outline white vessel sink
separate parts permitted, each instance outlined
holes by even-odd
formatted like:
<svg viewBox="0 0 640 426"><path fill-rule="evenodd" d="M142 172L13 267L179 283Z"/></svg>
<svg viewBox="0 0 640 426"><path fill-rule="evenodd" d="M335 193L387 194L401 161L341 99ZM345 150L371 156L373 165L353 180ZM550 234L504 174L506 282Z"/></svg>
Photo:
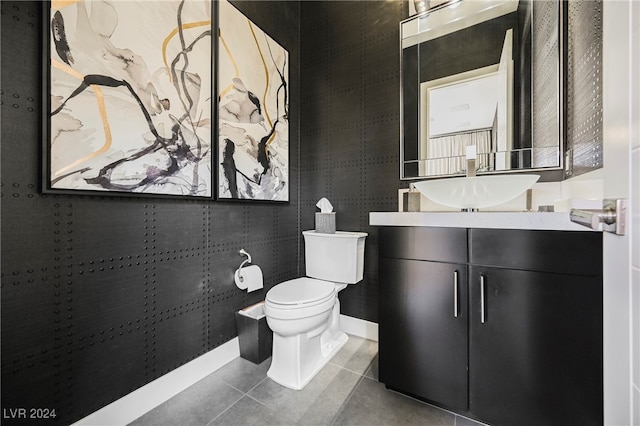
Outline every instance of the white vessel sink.
<svg viewBox="0 0 640 426"><path fill-rule="evenodd" d="M424 196L441 205L464 210L472 210L490 207L508 202L526 191L539 179L539 175L525 174L511 174L509 175L495 175L428 180L414 183L414 185Z"/></svg>

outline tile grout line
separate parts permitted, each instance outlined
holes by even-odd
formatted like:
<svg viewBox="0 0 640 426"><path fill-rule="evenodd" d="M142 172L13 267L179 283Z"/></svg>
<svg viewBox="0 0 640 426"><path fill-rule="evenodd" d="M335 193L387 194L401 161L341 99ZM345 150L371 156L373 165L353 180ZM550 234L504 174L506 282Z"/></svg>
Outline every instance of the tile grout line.
<svg viewBox="0 0 640 426"><path fill-rule="evenodd" d="M228 411L240 401L246 394L243 394L235 401L231 404L225 409L220 413L208 422L205 426L209 426L210 425L218 418Z"/></svg>
<svg viewBox="0 0 640 426"><path fill-rule="evenodd" d="M244 395L246 395L258 386L267 379L266 375L264 378L260 380L257 384L253 386L246 392L243 391L243 390L236 387L222 378L219 378L220 380L232 388L236 390Z"/></svg>
<svg viewBox="0 0 640 426"><path fill-rule="evenodd" d="M244 392L222 378L218 378L224 383L242 394L239 399L238 399L231 404L224 410L208 422L206 425L207 426L211 425L214 421L228 411L234 406L242 399L246 396L258 402L260 402L248 394L263 382L267 379L266 375L265 377L252 387L246 392Z"/></svg>
<svg viewBox="0 0 640 426"><path fill-rule="evenodd" d="M273 409L263 402L256 398L251 395L247 394L246 396L250 398L264 407L279 417L283 417L287 419L289 419L286 415L282 415Z"/></svg>
<svg viewBox="0 0 640 426"><path fill-rule="evenodd" d="M366 374L371 367L373 363L375 355L370 361L368 366L365 368L364 373L361 374L346 368L347 367L337 365L331 362L328 363L338 367L344 370L360 376L356 384L349 394L344 400L329 424L334 425L337 421L340 415L344 410L361 384L364 379L366 378Z"/></svg>
<svg viewBox="0 0 640 426"><path fill-rule="evenodd" d="M268 375L267 377L265 372L265 377L261 380L255 385L250 389L249 390L246 394L249 396L250 396L249 393L250 392L256 388L266 380L268 379Z"/></svg>
<svg viewBox="0 0 640 426"><path fill-rule="evenodd" d="M349 394L342 403L334 416L329 424L331 425L335 425L338 419L359 387L363 380L365 376L361 374L356 384ZM350 370L344 369L348 371Z"/></svg>
<svg viewBox="0 0 640 426"><path fill-rule="evenodd" d="M364 372L361 373L357 371L352 370L341 365L330 362L328 364L335 366L344 370L350 372L359 376L365 377L367 372L371 366L372 362L373 364L373 359L372 359L369 364L366 368Z"/></svg>
<svg viewBox="0 0 640 426"><path fill-rule="evenodd" d="M234 402L228 407L218 415L209 421L205 426L210 426L214 421L232 408L241 400L245 397L249 398L261 405L277 416L281 415L266 404L255 397L249 394L249 393L256 388L266 380L269 378L266 376L252 387L246 392L244 392L234 386L223 379L221 379L224 383L237 390L242 394L239 399Z"/></svg>
<svg viewBox="0 0 640 426"><path fill-rule="evenodd" d="M256 388L261 384L268 379L268 376L264 375L266 376L258 383L249 390L246 394L246 396L250 398L264 407L277 416L282 417L289 418L285 415L286 416L281 416L281 414L276 411L262 401L251 395L248 393L250 392Z"/></svg>

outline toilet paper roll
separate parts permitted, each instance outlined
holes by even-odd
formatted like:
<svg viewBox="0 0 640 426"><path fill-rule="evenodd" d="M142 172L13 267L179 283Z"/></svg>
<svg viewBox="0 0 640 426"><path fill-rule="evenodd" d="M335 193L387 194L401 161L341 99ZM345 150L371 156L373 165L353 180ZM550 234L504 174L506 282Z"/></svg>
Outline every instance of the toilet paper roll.
<svg viewBox="0 0 640 426"><path fill-rule="evenodd" d="M243 276L242 280L239 275L240 269L239 269L235 271L234 276L234 280L236 285L239 289L243 290L247 289L248 284L246 279L247 278ZM241 268L244 269L246 268Z"/></svg>
<svg viewBox="0 0 640 426"><path fill-rule="evenodd" d="M237 287L243 290L245 289L249 292L264 288L263 287L263 275L262 271L260 267L256 265L249 265L237 270L236 271L234 277L235 282Z"/></svg>

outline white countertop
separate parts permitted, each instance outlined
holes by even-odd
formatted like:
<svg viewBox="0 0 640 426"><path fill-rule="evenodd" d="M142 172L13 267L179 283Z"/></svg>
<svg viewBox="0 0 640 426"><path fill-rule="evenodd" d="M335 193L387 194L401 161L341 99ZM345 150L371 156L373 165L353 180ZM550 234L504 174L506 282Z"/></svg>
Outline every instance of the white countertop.
<svg viewBox="0 0 640 426"><path fill-rule="evenodd" d="M414 226L437 227L474 228L503 229L546 230L598 232L570 221L569 212L442 212L370 212L369 224L375 226Z"/></svg>

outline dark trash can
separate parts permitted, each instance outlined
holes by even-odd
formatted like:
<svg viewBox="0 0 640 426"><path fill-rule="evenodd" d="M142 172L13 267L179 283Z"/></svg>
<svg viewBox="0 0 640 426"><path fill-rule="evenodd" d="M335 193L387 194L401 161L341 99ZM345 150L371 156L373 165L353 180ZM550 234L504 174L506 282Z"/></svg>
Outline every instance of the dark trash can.
<svg viewBox="0 0 640 426"><path fill-rule="evenodd" d="M271 356L273 339L272 332L268 326L264 310L264 302L259 303L243 309L235 313L237 329L239 340L240 356L254 363L258 364Z"/></svg>

